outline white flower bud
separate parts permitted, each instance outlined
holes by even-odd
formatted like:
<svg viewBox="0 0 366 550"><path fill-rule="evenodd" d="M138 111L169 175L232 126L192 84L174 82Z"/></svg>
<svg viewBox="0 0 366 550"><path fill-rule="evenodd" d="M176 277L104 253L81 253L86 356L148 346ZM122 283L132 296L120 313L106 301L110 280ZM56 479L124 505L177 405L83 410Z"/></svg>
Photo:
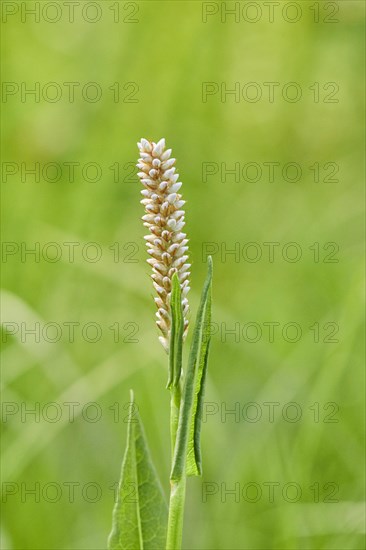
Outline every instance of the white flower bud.
<svg viewBox="0 0 366 550"><path fill-rule="evenodd" d="M162 153L165 148L165 140L163 137L158 143L154 145L152 150L154 158L155 157L160 157Z"/></svg>

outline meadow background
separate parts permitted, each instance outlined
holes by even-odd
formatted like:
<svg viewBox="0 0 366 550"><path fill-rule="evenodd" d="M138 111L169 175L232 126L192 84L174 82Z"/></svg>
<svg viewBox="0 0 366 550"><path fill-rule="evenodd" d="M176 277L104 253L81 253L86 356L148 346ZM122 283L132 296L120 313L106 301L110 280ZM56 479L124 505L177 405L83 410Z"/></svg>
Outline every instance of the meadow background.
<svg viewBox="0 0 366 550"><path fill-rule="evenodd" d="M205 7L198 1L103 2L82 10L88 2L77 3L73 23L62 1L60 20L51 5L37 22L20 7L34 8L34 2L3 2L2 74L3 82L3 220L2 342L3 428L2 453L2 549L104 549L111 526L113 488L118 479L126 438L126 407L133 387L160 479L169 495L169 394L166 390L166 358L155 332L153 293L144 251L140 186L133 173L138 138L165 139L174 152L183 184L192 268L190 299L193 319L206 270L205 252L208 242L214 253L214 319L217 331L213 339L206 396L207 412L202 435L204 478L189 479L184 537L184 549L278 549L354 550L364 548L364 527L363 229L363 149L364 3L356 1L300 2L301 18L289 23L295 12L282 1L271 23L264 2L258 2L236 21L233 15L222 21L219 2ZM204 81L228 88L256 81L264 95L258 102L217 94L201 99ZM221 163L228 169L251 162L261 166L262 177L223 175ZM296 82L303 92L299 102L285 101L281 93L287 82ZM286 181L280 170L291 161L303 168L299 181ZM289 342L295 332L281 333L286 323L297 323L303 332L298 342ZM81 93L88 82L97 82L102 90L101 99L92 103L93 87ZM338 84L337 102L325 102L333 88L322 89L329 81ZM40 96L21 95L22 87L32 88L39 81ZM280 162L272 182L263 163ZM50 81L61 87L62 97L49 100L56 88L43 88ZM271 103L264 82L279 82ZM74 102L70 101L65 82L77 82ZM303 253L299 261L289 262L296 248L285 248L290 241ZM277 242L273 262L269 259L267 242ZM269 322L278 323L272 342L267 334ZM39 162L40 178L24 172ZM319 102L314 102L314 83L319 82ZM224 252L239 246L239 257ZM205 162L215 173L205 178ZM73 178L66 163L76 163ZM218 13L202 18L205 8ZM314 165L319 162L319 178L314 178ZM270 418L268 402L274 404L274 417ZM274 484L273 498L269 497L269 482ZM257 249L263 256L251 262ZM40 330L39 338L26 330ZM74 322L74 339L68 336ZM214 494L205 497L208 486Z"/></svg>

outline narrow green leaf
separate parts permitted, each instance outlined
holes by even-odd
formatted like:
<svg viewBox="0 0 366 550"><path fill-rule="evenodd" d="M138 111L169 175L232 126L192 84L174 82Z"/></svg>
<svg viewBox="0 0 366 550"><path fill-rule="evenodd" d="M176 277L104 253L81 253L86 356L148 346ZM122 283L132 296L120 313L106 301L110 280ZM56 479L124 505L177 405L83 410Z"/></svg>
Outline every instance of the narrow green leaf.
<svg viewBox="0 0 366 550"><path fill-rule="evenodd" d="M123 461L116 503L114 509L112 530L108 542L108 550L161 550L165 546L168 510L164 495L149 453L141 421L136 408L132 391L129 415L127 445Z"/></svg>
<svg viewBox="0 0 366 550"><path fill-rule="evenodd" d="M171 475L171 480L179 480L185 475L198 475L201 471L200 445L199 441L204 389L207 367L207 363L210 338L211 302L212 270L212 258L208 257L208 271L202 293L193 334L193 338L189 356L187 372L185 378L176 444Z"/></svg>
<svg viewBox="0 0 366 550"><path fill-rule="evenodd" d="M198 359L197 371L195 385L195 391L189 437L188 442L186 472L186 476L193 476L202 475L202 466L200 440L204 393L208 362L208 358L211 335L211 284L207 296L207 303L205 308L203 325L202 330L202 335Z"/></svg>
<svg viewBox="0 0 366 550"><path fill-rule="evenodd" d="M172 288L170 300L171 322L170 348L169 353L169 377L167 387L176 386L179 384L182 366L182 354L183 338L184 324L183 311L181 299L181 289L178 276L175 272L172 278Z"/></svg>

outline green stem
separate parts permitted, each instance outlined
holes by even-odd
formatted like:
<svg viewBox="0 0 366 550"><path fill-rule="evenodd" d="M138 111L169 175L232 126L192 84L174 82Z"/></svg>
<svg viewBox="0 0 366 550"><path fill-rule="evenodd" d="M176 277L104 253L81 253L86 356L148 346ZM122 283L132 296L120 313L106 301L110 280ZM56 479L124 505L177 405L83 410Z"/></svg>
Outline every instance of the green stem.
<svg viewBox="0 0 366 550"><path fill-rule="evenodd" d="M171 480L171 489L169 507L168 527L166 549L169 550L180 550L182 542L183 522L185 494L186 479L184 475L181 480ZM170 387L171 397L171 414L170 419L171 441L172 462L174 455L178 425L181 401L181 383L179 382L177 386Z"/></svg>
<svg viewBox="0 0 366 550"><path fill-rule="evenodd" d="M177 431L178 427L179 415L181 399L181 386L179 382L177 386L172 386L170 392L171 390L171 402L170 421L171 443L171 448L172 458L173 460Z"/></svg>
<svg viewBox="0 0 366 550"><path fill-rule="evenodd" d="M181 550L183 526L184 506L185 501L186 479L185 474L180 480L171 480L171 489L169 507L168 526L166 550Z"/></svg>

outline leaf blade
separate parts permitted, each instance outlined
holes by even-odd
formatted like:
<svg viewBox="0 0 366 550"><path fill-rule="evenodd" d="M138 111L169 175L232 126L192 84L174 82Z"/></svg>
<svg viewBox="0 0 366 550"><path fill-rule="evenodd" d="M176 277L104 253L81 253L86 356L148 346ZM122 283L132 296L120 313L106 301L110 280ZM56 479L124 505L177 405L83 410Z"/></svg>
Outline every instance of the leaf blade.
<svg viewBox="0 0 366 550"><path fill-rule="evenodd" d="M117 497L113 513L113 521L112 530L108 540L108 550L161 550L165 545L168 509L161 486L151 459L142 424L135 407L134 397L131 391L131 397L128 428L127 445L122 465L121 474Z"/></svg>
<svg viewBox="0 0 366 550"><path fill-rule="evenodd" d="M196 416L202 413L204 385L207 369L207 363L210 338L206 331L211 327L207 320L211 320L211 298L212 276L212 258L208 257L208 273L205 281L197 314L192 343L188 361L188 365L183 392L177 437L171 474L171 480L179 480L186 474L187 456L189 451L189 475L198 475L201 470L201 463L199 446L200 432L200 418ZM207 340L206 345L203 341L203 334L206 334Z"/></svg>
<svg viewBox="0 0 366 550"><path fill-rule="evenodd" d="M195 395L193 404L192 415L187 451L186 476L197 476L202 475L202 464L200 438L201 431L203 404L204 394L208 363L208 359L211 336L211 305L212 301L211 294L211 284L208 291L207 304L205 310L203 326L202 339L199 355L195 386Z"/></svg>

